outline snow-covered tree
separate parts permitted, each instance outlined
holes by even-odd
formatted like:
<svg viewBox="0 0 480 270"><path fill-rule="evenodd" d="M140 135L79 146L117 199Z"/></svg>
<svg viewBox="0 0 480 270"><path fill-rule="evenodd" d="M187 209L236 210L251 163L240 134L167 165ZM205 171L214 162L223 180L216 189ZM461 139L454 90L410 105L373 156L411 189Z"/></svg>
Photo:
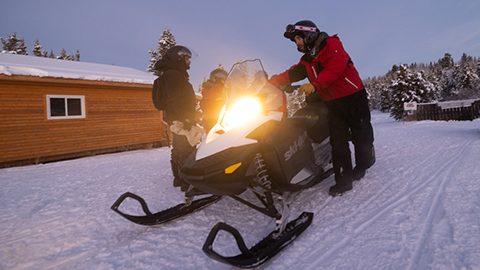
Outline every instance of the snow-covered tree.
<svg viewBox="0 0 480 270"><path fill-rule="evenodd" d="M439 89L441 100L448 100L455 99L458 94L458 90L456 86L455 87L454 75L455 65L454 65L446 67L440 66L441 68L436 71L435 73L438 79L438 81L437 85Z"/></svg>
<svg viewBox="0 0 480 270"><path fill-rule="evenodd" d="M69 54L68 54L64 48L63 47L59 55L58 54L56 58L62 60L71 60L71 58Z"/></svg>
<svg viewBox="0 0 480 270"><path fill-rule="evenodd" d="M478 77L474 70L472 69L467 65L459 65L455 68L453 76L456 88L460 90L459 93L462 89L466 89L473 88Z"/></svg>
<svg viewBox="0 0 480 270"><path fill-rule="evenodd" d="M385 80L381 77L375 77L371 78L367 78L367 79L363 81L363 83L369 95L370 108L372 109L381 110L382 98L382 94L383 90L387 87L385 83Z"/></svg>
<svg viewBox="0 0 480 270"><path fill-rule="evenodd" d="M397 78L393 80L390 86L391 94L391 115L397 120L403 119L404 115L404 103L409 102L415 102L419 103L430 102L436 99L435 92L435 88L433 84L424 79L424 72L412 72L406 65L401 65L397 73Z"/></svg>
<svg viewBox="0 0 480 270"><path fill-rule="evenodd" d="M382 89L380 95L381 95L380 106L379 110L383 112L389 112L391 107L391 91L389 87L386 87Z"/></svg>
<svg viewBox="0 0 480 270"><path fill-rule="evenodd" d="M12 33L8 38L4 39L5 38L0 38L0 39L2 43L2 53L15 53L18 40L16 36L16 33Z"/></svg>
<svg viewBox="0 0 480 270"><path fill-rule="evenodd" d="M455 66L453 74L453 79L455 86L458 98L463 99L477 98L479 91L478 86L480 85L480 81L479 77L472 66L472 61L460 61L460 64Z"/></svg>
<svg viewBox="0 0 480 270"><path fill-rule="evenodd" d="M441 58L438 62L441 67L445 69L446 68L453 68L454 64L454 62L453 58L450 53L445 53L443 58Z"/></svg>
<svg viewBox="0 0 480 270"><path fill-rule="evenodd" d="M32 51L33 55L39 57L43 57L44 55L43 48L38 39L36 39L34 43L34 47Z"/></svg>
<svg viewBox="0 0 480 270"><path fill-rule="evenodd" d="M80 54L79 50L76 50L75 56L74 57L74 61L80 61Z"/></svg>
<svg viewBox="0 0 480 270"><path fill-rule="evenodd" d="M480 77L480 58L476 59L476 71L478 76Z"/></svg>
<svg viewBox="0 0 480 270"><path fill-rule="evenodd" d="M55 57L52 51L50 54L54 56L51 58L54 58L62 60L79 61L80 61L80 53L78 49L74 55L72 55L68 54L66 50L62 48L60 54Z"/></svg>
<svg viewBox="0 0 480 270"><path fill-rule="evenodd" d="M23 55L28 55L27 48L25 44L23 37L22 39L19 39L18 45L16 50L16 54Z"/></svg>
<svg viewBox="0 0 480 270"><path fill-rule="evenodd" d="M155 73L155 65L165 54L168 49L176 45L176 41L174 36L169 29L165 29L161 37L158 42L158 46L157 49L153 50L149 50L148 52L150 55L150 62L148 66L147 70Z"/></svg>
<svg viewBox="0 0 480 270"><path fill-rule="evenodd" d="M17 36L15 32L11 34L10 34L8 38L4 39L5 38L0 38L0 39L2 43L2 53L8 53L15 54L28 55L26 46L23 38L17 38Z"/></svg>

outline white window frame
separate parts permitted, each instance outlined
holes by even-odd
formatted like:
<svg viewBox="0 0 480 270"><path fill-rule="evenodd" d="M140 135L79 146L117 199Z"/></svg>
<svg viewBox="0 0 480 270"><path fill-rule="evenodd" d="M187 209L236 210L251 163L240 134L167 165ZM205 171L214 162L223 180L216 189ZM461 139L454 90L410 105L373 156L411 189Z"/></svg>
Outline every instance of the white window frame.
<svg viewBox="0 0 480 270"><path fill-rule="evenodd" d="M47 113L47 119L51 120L64 119L80 119L85 118L86 114L85 109L85 97L81 95L47 95L46 97ZM80 99L81 113L81 115L75 115L71 116L67 115L63 116L51 116L51 112L50 101L51 98L63 98L65 103L65 113L68 114L68 106L67 99Z"/></svg>

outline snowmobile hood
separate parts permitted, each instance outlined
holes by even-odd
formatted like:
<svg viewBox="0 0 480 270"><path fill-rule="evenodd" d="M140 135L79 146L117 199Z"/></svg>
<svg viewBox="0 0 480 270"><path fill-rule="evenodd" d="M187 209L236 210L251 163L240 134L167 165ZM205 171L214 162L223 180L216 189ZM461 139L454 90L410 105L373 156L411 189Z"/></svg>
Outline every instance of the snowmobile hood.
<svg viewBox="0 0 480 270"><path fill-rule="evenodd" d="M196 152L196 161L230 148L256 143L258 141L246 137L261 125L271 120L281 121L284 113L276 111L272 111L267 114L259 116L245 125L226 131L217 123L209 132L206 139L203 139Z"/></svg>

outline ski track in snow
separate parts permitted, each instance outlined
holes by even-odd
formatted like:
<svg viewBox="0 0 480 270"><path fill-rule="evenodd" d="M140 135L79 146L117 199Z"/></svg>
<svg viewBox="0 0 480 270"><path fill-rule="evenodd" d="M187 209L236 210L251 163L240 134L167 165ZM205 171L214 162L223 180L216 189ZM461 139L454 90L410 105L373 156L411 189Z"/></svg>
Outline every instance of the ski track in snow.
<svg viewBox="0 0 480 270"><path fill-rule="evenodd" d="M354 183L354 190L342 196L333 198L326 193L334 182L331 176L318 185L297 194L292 204L290 218L295 218L303 211L313 212L315 216L312 224L301 236L274 258L256 269L480 269L480 169L477 162L480 157L480 121L464 122L395 122L385 114L376 112L372 116L376 139L377 161L362 180ZM211 227L221 220L237 228L251 247L274 228L274 221L230 198L223 198L215 204L191 215L163 225L147 227L128 222L108 208L122 192L130 191L144 197L153 212L183 201L183 195L172 187L168 148L161 148L104 155L40 165L1 169L0 174L0 269L236 269L209 259L202 253L201 247ZM225 255L235 255L238 250L231 235L219 233L214 247ZM142 213L138 203L127 199L120 210L134 214Z"/></svg>
<svg viewBox="0 0 480 270"><path fill-rule="evenodd" d="M436 211L440 206L440 199L442 198L446 185L452 178L454 168L464 160L462 158L470 145L472 141L468 141L470 142L465 143L457 155L445 163L443 168L438 172L440 173L434 175L431 180L439 181L435 178L438 176L441 181L436 190L433 200L431 200L426 219L424 223L423 228L420 234L420 238L417 244L417 248L413 254L413 258L409 264L408 269L415 269L428 267L426 265L422 266L419 266L419 258L424 247L426 243L426 238L431 234L431 230L433 226L433 221ZM431 182L430 180L427 182Z"/></svg>
<svg viewBox="0 0 480 270"><path fill-rule="evenodd" d="M333 255L337 251L348 244L350 240L368 228L368 226L384 215L390 212L395 208L406 202L412 194L422 190L425 186L436 180L440 177L447 167L447 177L452 169L460 160L456 160L461 157L471 142L467 142L463 146L459 153L445 161L440 171L432 176L428 180L417 186L417 187L395 197L390 201L380 207L380 211L374 215L370 216L363 220L351 226L351 227L356 228L352 231L352 235L345 237L336 245L328 247L328 252L322 252L318 250L313 250L307 257L307 261L313 266L304 268L306 269L316 269L317 265L321 265L322 261ZM429 214L425 223L424 228L421 234L422 238L427 235L427 231L430 227L427 225L431 224L432 216L431 218L432 209L436 207L438 203L438 198L441 194L439 189L436 193L435 199L430 207ZM415 269L415 263L421 251L421 247L424 240L420 239L417 250L414 254L415 257L408 269ZM439 188L444 186L446 181L449 178L443 177L442 184ZM422 167L427 163L425 160L418 168ZM372 199L363 204L367 204L377 196L373 196ZM323 254L321 257L317 258L319 254ZM381 193L384 190L380 190L377 194ZM435 156L439 153L436 153L432 156Z"/></svg>

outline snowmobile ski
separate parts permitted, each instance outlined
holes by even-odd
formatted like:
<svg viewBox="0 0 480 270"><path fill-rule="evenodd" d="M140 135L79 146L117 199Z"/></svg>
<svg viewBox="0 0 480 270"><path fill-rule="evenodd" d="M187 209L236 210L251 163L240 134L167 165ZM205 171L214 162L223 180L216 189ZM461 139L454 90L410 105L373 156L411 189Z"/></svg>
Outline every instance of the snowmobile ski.
<svg viewBox="0 0 480 270"><path fill-rule="evenodd" d="M218 201L222 196L211 196L195 200L193 200L190 204L186 205L185 203L179 204L175 206L162 211L156 213L152 213L149 209L144 199L136 194L130 192L126 192L118 198L115 202L111 207L111 209L130 221L137 224L149 226L154 225L161 224L178 218L186 215L190 213L194 212ZM126 198L131 198L139 202L145 214L144 216L136 216L124 213L118 209L120 205Z"/></svg>
<svg viewBox="0 0 480 270"><path fill-rule="evenodd" d="M284 231L280 233L276 230L272 232L265 238L249 249L247 247L240 233L234 227L222 222L217 223L210 232L202 248L206 255L217 261L241 268L249 268L259 266L274 256L299 236L311 223L313 219L313 213L309 212L303 212L298 218L289 222ZM221 255L213 249L213 243L220 230L223 230L231 234L235 239L241 254L229 257Z"/></svg>

